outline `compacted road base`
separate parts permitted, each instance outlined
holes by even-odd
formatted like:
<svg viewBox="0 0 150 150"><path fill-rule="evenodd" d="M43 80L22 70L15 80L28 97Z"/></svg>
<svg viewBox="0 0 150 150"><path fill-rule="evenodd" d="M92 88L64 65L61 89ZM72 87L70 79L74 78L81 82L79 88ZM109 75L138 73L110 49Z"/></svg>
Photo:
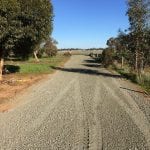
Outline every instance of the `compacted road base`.
<svg viewBox="0 0 150 150"><path fill-rule="evenodd" d="M150 150L150 101L129 86L128 82L123 79L118 75L114 75L109 72L96 63L89 56L72 56L68 63L62 68L53 68L58 70L52 77L29 88L26 94L18 97L22 102L17 108L4 113L0 113L0 149L3 150L22 150L26 149L35 150L111 150Z"/></svg>

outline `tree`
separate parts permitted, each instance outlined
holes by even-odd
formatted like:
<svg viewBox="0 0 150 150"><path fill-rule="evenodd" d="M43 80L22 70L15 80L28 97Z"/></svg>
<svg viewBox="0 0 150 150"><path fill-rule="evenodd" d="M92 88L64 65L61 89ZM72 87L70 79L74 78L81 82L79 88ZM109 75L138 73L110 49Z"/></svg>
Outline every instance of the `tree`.
<svg viewBox="0 0 150 150"><path fill-rule="evenodd" d="M135 60L135 68L136 72L141 73L142 69L143 69L144 55L144 48L145 34L144 30L145 31L147 19L148 9L149 4L147 0L128 0L128 9L127 14L129 18L130 25L130 29L129 27L131 37L130 39L132 43L133 46L134 44L134 49L132 45L131 50L133 51Z"/></svg>
<svg viewBox="0 0 150 150"><path fill-rule="evenodd" d="M10 52L13 52L16 56L20 56L25 59L29 57L33 51L36 53L37 49L41 43L42 42L46 40L50 35L52 31L53 11L52 5L50 0L25 0L27 1L21 0L0 0L0 62L1 60L0 67L0 80L2 80L2 74L4 62L4 58L8 56Z"/></svg>
<svg viewBox="0 0 150 150"><path fill-rule="evenodd" d="M20 38L22 36L21 23L17 18L20 12L20 9L19 4L17 0L0 0L0 62L1 60L0 67L0 80L2 80L2 73L4 64L4 60L5 56L7 56L10 51L14 48L15 44Z"/></svg>
<svg viewBox="0 0 150 150"><path fill-rule="evenodd" d="M37 61L39 61L37 55L40 49L40 44L43 42L51 35L53 27L53 8L50 0L29 0L23 1L25 0L19 0L21 8L21 12L22 12L19 17L19 18L21 21L24 28L24 36L18 43L16 48L16 52L18 55L20 51L22 56L26 57L26 54L30 54L25 52L30 50L30 49L34 50L34 51L34 55ZM20 50L24 47L24 51ZM32 52L33 52L33 51L29 51Z"/></svg>

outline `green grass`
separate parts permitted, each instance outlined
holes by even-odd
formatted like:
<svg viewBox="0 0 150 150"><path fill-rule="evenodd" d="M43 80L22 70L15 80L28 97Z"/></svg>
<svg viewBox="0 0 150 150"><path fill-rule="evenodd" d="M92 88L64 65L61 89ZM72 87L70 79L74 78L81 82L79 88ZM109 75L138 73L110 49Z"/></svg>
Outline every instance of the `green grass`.
<svg viewBox="0 0 150 150"><path fill-rule="evenodd" d="M68 58L68 57L61 55L57 55L57 56L50 58L42 58L41 57L40 62L36 62L35 59L31 58L27 61L6 61L6 67L8 71L12 73L25 74L45 74L52 73L54 71L52 67L56 67L64 63Z"/></svg>
<svg viewBox="0 0 150 150"><path fill-rule="evenodd" d="M18 65L20 66L20 71L19 72L23 74L24 74L33 73L31 74L40 73L51 73L52 71L52 70L49 64L33 64L25 63L27 64L22 64Z"/></svg>
<svg viewBox="0 0 150 150"><path fill-rule="evenodd" d="M141 79L138 79L138 84L141 85L150 95L150 76L142 75Z"/></svg>

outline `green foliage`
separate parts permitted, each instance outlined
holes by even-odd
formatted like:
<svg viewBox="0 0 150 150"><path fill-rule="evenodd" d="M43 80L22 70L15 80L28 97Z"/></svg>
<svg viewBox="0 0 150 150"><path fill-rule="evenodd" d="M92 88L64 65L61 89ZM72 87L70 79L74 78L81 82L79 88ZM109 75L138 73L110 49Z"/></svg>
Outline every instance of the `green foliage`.
<svg viewBox="0 0 150 150"><path fill-rule="evenodd" d="M149 50L146 48L147 42L147 36L146 38L147 30L146 32L147 26L147 19L149 14L150 4L147 0L128 0L128 9L127 14L129 18L130 25L129 32L130 30L129 36L130 34L130 41L128 49L130 50L133 58L132 59L134 60L135 68L136 71L141 72L141 71L144 67L144 58L145 54L147 54Z"/></svg>
<svg viewBox="0 0 150 150"><path fill-rule="evenodd" d="M150 93L150 76L142 75L140 79L138 81L139 84L143 87Z"/></svg>
<svg viewBox="0 0 150 150"><path fill-rule="evenodd" d="M7 56L10 51L15 45L17 41L21 38L23 33L22 32L21 23L19 19L17 18L21 10L20 11L20 6L17 0L0 0L0 57L2 57Z"/></svg>
<svg viewBox="0 0 150 150"><path fill-rule="evenodd" d="M128 9L127 14L129 18L130 26L130 31L134 33L142 33L142 32L146 25L147 12L148 7L147 4L148 6L147 0L128 0Z"/></svg>
<svg viewBox="0 0 150 150"><path fill-rule="evenodd" d="M29 56L33 51L33 49L43 41L47 39L51 33L52 32L53 10L52 6L51 1L47 0L25 0L27 1L21 0L0 0L0 56L8 56L9 52L12 51L14 52L16 56L21 56L24 58Z"/></svg>
<svg viewBox="0 0 150 150"><path fill-rule="evenodd" d="M113 69L119 73L120 74L127 79L128 79L134 83L136 83L143 87L149 94L150 92L150 74L147 75L146 73L141 75L140 77L135 73L132 72L126 69L121 69L117 67L116 67L114 64Z"/></svg>
<svg viewBox="0 0 150 150"><path fill-rule="evenodd" d="M15 54L18 55L25 57L30 56L27 54L31 54L33 51L35 49L44 41L51 35L53 27L52 20L53 22L53 8L50 0L29 0L23 1L25 0L19 0L21 9L21 12L18 18L21 21L24 35L18 42L16 45L15 50Z"/></svg>

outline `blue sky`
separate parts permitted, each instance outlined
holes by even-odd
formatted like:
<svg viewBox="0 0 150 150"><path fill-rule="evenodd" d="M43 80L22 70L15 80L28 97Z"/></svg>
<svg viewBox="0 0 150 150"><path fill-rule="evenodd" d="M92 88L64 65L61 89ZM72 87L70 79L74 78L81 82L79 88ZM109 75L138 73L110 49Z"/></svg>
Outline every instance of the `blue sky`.
<svg viewBox="0 0 150 150"><path fill-rule="evenodd" d="M61 48L84 48L101 47L105 47L107 39L113 36L116 36L119 28L123 29L127 29L129 25L128 24L128 17L124 14L126 14L127 5L126 7L126 0L52 0L52 1L54 8L54 12L55 16L54 21L54 28L52 36L59 42L58 47Z"/></svg>

